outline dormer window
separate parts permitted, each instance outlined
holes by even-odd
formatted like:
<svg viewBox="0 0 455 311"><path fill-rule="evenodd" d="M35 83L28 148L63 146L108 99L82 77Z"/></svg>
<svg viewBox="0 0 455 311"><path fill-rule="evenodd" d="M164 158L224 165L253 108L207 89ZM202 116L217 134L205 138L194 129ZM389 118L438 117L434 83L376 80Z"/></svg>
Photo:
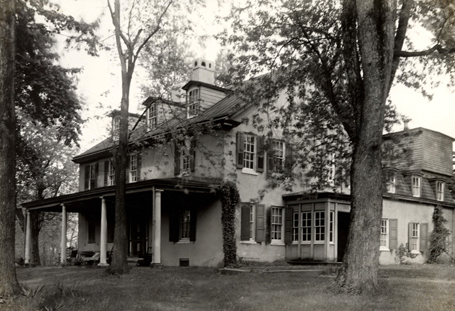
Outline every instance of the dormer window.
<svg viewBox="0 0 455 311"><path fill-rule="evenodd" d="M199 89L194 89L190 91L189 91L188 95L187 108L187 114L188 118L190 118L198 115L200 103L200 98Z"/></svg>
<svg viewBox="0 0 455 311"><path fill-rule="evenodd" d="M150 105L150 106L147 110L147 128L148 130L152 130L156 128L157 126L157 108L156 103L154 103Z"/></svg>
<svg viewBox="0 0 455 311"><path fill-rule="evenodd" d="M396 191L396 178L395 174L392 173L391 175L387 176L387 180L386 187L388 193L395 193Z"/></svg>
<svg viewBox="0 0 455 311"><path fill-rule="evenodd" d="M437 181L436 184L436 199L439 201L443 201L444 199L444 191L445 183L441 181Z"/></svg>
<svg viewBox="0 0 455 311"><path fill-rule="evenodd" d="M118 141L119 140L120 124L120 116L118 116L113 119L112 130L112 136L114 141Z"/></svg>
<svg viewBox="0 0 455 311"><path fill-rule="evenodd" d="M421 195L421 177L417 176L412 176L412 195L415 197L420 197Z"/></svg>

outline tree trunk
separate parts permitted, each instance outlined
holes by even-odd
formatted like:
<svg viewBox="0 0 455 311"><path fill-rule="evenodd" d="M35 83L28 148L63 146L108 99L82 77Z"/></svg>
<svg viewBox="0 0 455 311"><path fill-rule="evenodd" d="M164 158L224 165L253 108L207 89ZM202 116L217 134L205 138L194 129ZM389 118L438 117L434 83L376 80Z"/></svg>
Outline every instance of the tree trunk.
<svg viewBox="0 0 455 311"><path fill-rule="evenodd" d="M30 263L33 265L40 265L41 263L40 259L39 242L39 235L41 227L42 222L42 218L41 213L43 212L35 211L30 211L31 233L31 242L30 240L31 246L31 254Z"/></svg>
<svg viewBox="0 0 455 311"><path fill-rule="evenodd" d="M5 297L14 295L20 293L20 288L16 277L15 264L15 211L16 207L15 196L16 187L15 172L16 158L15 149L15 129L14 84L15 58L15 1L4 0L0 0L0 280L0 297Z"/></svg>
<svg viewBox="0 0 455 311"><path fill-rule="evenodd" d="M358 44L362 61L364 98L358 108L358 121L354 130L355 136L351 138L354 148L351 169L351 218L345 255L335 282L347 292L358 292L376 290L378 283L378 274L380 238L380 227L382 215L382 153L381 149L385 107L392 70L395 11L396 7L395 1L385 1L364 0L355 2L352 7L356 9L358 32ZM347 0L342 4L352 6L351 0Z"/></svg>

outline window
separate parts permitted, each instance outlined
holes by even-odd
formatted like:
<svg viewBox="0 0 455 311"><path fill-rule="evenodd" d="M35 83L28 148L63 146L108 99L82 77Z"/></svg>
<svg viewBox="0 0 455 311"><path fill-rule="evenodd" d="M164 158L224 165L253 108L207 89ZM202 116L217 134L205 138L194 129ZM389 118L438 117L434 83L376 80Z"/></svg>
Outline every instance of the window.
<svg viewBox="0 0 455 311"><path fill-rule="evenodd" d="M439 201L443 201L444 199L444 182L440 181L437 181L436 184L436 199Z"/></svg>
<svg viewBox="0 0 455 311"><path fill-rule="evenodd" d="M329 155L329 159L327 165L327 182L331 185L333 185L335 180L336 167L335 166L335 155L336 154L332 153Z"/></svg>
<svg viewBox="0 0 455 311"><path fill-rule="evenodd" d="M183 172L195 172L196 148L196 143L194 139L188 139L183 143L180 142L175 144L174 149L175 147L175 155L174 153L175 161L174 174L177 175L181 174Z"/></svg>
<svg viewBox="0 0 455 311"><path fill-rule="evenodd" d="M244 147L243 145L244 150L243 163L243 167L251 169L254 169L255 159L255 136L247 134L245 136L244 143Z"/></svg>
<svg viewBox="0 0 455 311"><path fill-rule="evenodd" d="M283 237L283 222L284 216L283 218L284 209L280 207L272 207L271 210L271 239L277 241L282 241Z"/></svg>
<svg viewBox="0 0 455 311"><path fill-rule="evenodd" d="M302 221L302 241L305 242L310 242L312 237L311 230L312 229L311 225L312 213L310 212L303 212L301 213Z"/></svg>
<svg viewBox="0 0 455 311"><path fill-rule="evenodd" d="M299 233L298 235L299 229L299 214L297 213L293 213L292 224L292 240L293 242L297 242L299 239Z"/></svg>
<svg viewBox="0 0 455 311"><path fill-rule="evenodd" d="M329 242L334 242L334 212L332 211L330 211L329 226Z"/></svg>
<svg viewBox="0 0 455 311"><path fill-rule="evenodd" d="M179 230L179 240L182 241L189 241L190 237L190 221L191 217L190 210L184 210L180 213Z"/></svg>
<svg viewBox="0 0 455 311"><path fill-rule="evenodd" d="M120 116L118 116L113 119L112 130L112 136L114 141L118 141L119 140L120 124Z"/></svg>
<svg viewBox="0 0 455 311"><path fill-rule="evenodd" d="M265 152L264 147L264 137L259 137L253 134L249 133L237 132L236 137L236 144L237 162L236 167L242 169L242 172L255 174L257 172L264 172L264 156Z"/></svg>
<svg viewBox="0 0 455 311"><path fill-rule="evenodd" d="M175 210L171 211L169 222L169 241L176 243L187 243L196 241L196 219L197 213L195 209L189 208L181 208L183 209Z"/></svg>
<svg viewBox="0 0 455 311"><path fill-rule="evenodd" d="M98 165L98 164L99 163L94 163L90 164L87 164L85 167L84 186L85 191L86 190L95 189L97 186Z"/></svg>
<svg viewBox="0 0 455 311"><path fill-rule="evenodd" d="M314 221L315 237L315 241L324 241L325 239L325 212L323 211L318 211L314 213L315 218Z"/></svg>
<svg viewBox="0 0 455 311"><path fill-rule="evenodd" d="M276 140L274 140L273 143L273 154L274 168L277 169L281 169L284 167L285 151L285 147L284 142Z"/></svg>
<svg viewBox="0 0 455 311"><path fill-rule="evenodd" d="M200 89L194 89L188 92L188 99L187 112L188 118L190 118L198 115L200 103L199 90Z"/></svg>
<svg viewBox="0 0 455 311"><path fill-rule="evenodd" d="M389 249L389 220L387 219L382 219L381 222L380 244L380 249L387 250Z"/></svg>
<svg viewBox="0 0 455 311"><path fill-rule="evenodd" d="M136 182L138 178L137 179L138 167L138 159L137 154L132 154L131 156L130 154L129 165L129 181L132 182Z"/></svg>
<svg viewBox="0 0 455 311"><path fill-rule="evenodd" d="M421 178L417 176L412 176L412 195L415 197L420 197L421 195Z"/></svg>
<svg viewBox="0 0 455 311"><path fill-rule="evenodd" d="M419 223L410 223L410 230L409 249L410 251L415 253L419 252Z"/></svg>
<svg viewBox="0 0 455 311"><path fill-rule="evenodd" d="M106 186L110 186L115 185L115 172L112 160L106 160L104 164L104 185Z"/></svg>
<svg viewBox="0 0 455 311"><path fill-rule="evenodd" d="M157 126L157 107L156 103L152 103L154 104L151 104L147 111L147 126L148 130L151 130L156 128Z"/></svg>
<svg viewBox="0 0 455 311"><path fill-rule="evenodd" d="M388 193L395 193L396 189L396 178L394 174L389 175L391 176L387 176L386 188Z"/></svg>
<svg viewBox="0 0 455 311"><path fill-rule="evenodd" d="M265 242L265 206L261 204L245 203L241 203L241 217L240 240L250 242ZM281 226L282 229L282 223Z"/></svg>

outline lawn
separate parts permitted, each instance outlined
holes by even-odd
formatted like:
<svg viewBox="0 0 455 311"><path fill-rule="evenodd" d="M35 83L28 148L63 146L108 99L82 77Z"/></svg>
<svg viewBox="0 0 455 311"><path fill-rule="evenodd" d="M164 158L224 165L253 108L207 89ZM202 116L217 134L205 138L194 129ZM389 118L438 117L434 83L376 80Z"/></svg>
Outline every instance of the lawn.
<svg viewBox="0 0 455 311"><path fill-rule="evenodd" d="M100 268L54 267L20 268L17 272L20 283L26 289L24 295L0 304L0 310L28 311L35 310L157 310L328 310L455 310L455 266L427 265L393 266L381 267L380 272L381 291L374 295L348 296L343 294L335 295L323 291L333 280L332 268L322 266L285 266L253 267L252 272L231 274L221 274L218 269L189 267L166 267L160 268L134 267L129 275L121 276L106 276Z"/></svg>

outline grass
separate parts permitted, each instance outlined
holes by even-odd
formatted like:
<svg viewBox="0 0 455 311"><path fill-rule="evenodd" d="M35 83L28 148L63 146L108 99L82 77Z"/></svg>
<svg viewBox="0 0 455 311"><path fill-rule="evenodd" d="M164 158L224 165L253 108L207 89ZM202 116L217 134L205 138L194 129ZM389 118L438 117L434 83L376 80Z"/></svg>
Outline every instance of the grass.
<svg viewBox="0 0 455 311"><path fill-rule="evenodd" d="M73 267L43 267L18 269L18 279L28 294L17 297L0 305L0 310L30 311L35 310L115 310L274 310L404 310L455 310L455 266L421 265L417 266L395 266L381 267L379 274L382 290L373 296L362 295L358 296L334 295L323 291L334 280L331 268L320 266L305 267L299 266L271 266L247 267L253 272L233 274L221 274L217 269L189 267L161 268L134 267L130 274L122 276L106 276L101 269L92 269ZM284 269L292 269L283 273Z"/></svg>

